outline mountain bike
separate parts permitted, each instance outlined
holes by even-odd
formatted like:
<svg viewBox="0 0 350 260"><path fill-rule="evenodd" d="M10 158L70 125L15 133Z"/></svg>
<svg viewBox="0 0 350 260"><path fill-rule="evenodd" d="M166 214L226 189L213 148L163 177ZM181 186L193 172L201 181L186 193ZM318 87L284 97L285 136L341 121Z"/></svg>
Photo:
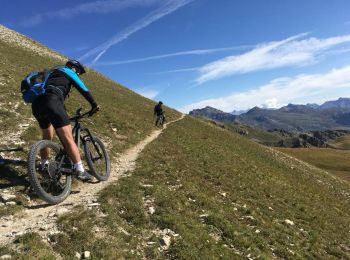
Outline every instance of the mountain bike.
<svg viewBox="0 0 350 260"><path fill-rule="evenodd" d="M164 113L162 114L158 116L157 115L156 126L164 127L162 126L164 125L166 118L165 120L165 115Z"/></svg>
<svg viewBox="0 0 350 260"><path fill-rule="evenodd" d="M58 204L67 198L71 191L72 185L72 179L75 175L75 171L73 168L73 164L63 147L57 143L47 140L40 140L31 147L28 157L28 170L30 182L32 187L38 196L49 204ZM81 120L89 116L89 112L82 114L80 107L76 112L75 116L69 120L75 124L72 130L74 139L79 149L83 146L85 158L91 174L99 181L106 181L109 177L111 168L109 156L103 143L99 138L91 134L88 128L82 126ZM40 154L43 149L49 149L50 153L47 164L41 165L41 158Z"/></svg>

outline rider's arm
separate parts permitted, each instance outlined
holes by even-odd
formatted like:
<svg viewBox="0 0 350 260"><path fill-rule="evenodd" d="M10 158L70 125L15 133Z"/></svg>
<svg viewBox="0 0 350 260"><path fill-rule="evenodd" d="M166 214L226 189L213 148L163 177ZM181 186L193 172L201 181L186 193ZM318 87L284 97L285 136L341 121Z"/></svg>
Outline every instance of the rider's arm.
<svg viewBox="0 0 350 260"><path fill-rule="evenodd" d="M69 78L71 81L73 85L86 100L90 103L91 107L97 107L97 104L88 89L83 82L75 72L68 68L65 68L61 69Z"/></svg>

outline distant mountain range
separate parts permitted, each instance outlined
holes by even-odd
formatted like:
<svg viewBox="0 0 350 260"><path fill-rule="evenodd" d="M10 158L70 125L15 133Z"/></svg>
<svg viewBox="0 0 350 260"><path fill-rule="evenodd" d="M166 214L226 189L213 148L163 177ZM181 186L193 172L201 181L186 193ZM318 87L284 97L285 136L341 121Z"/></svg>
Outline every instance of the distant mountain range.
<svg viewBox="0 0 350 260"><path fill-rule="evenodd" d="M282 129L293 132L300 132L321 130L334 129L350 129L350 98L339 98L338 100L332 101L328 101L321 105L313 104L300 105L290 104L279 109L266 109L255 107L245 113L238 115L230 114L208 106L202 109L195 109L188 114L195 116L201 116L222 122L235 122L251 126L260 128L265 130Z"/></svg>

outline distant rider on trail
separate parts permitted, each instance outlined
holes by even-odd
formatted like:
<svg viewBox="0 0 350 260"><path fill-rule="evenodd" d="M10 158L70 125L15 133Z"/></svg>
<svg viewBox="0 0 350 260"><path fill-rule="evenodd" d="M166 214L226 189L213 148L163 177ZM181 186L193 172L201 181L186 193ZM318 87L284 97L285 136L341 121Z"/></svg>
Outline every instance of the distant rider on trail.
<svg viewBox="0 0 350 260"><path fill-rule="evenodd" d="M163 103L164 102L160 101L159 102L154 108L154 115L156 116L156 120L155 125L158 126L158 123L161 123L162 126L165 120L165 112L164 112L162 107Z"/></svg>
<svg viewBox="0 0 350 260"><path fill-rule="evenodd" d="M61 68L56 70L51 73L47 81L45 94L42 95L35 99L32 104L32 111L42 131L42 138L48 140L52 140L54 135L54 129L73 163L73 166L78 178L82 180L88 180L93 177L85 171L78 148L73 138L69 117L64 106L64 101L73 85L80 93L91 105L90 116L97 112L99 108L93 97L79 76L80 75L86 73L84 66L79 62L75 60L70 60ZM49 156L49 149L42 150L41 155L41 165L43 166L47 163L47 159Z"/></svg>

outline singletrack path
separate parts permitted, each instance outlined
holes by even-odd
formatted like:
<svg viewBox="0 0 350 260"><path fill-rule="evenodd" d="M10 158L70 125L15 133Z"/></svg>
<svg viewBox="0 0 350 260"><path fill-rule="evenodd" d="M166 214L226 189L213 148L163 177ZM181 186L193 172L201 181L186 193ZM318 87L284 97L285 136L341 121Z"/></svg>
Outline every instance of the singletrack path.
<svg viewBox="0 0 350 260"><path fill-rule="evenodd" d="M114 162L109 180L105 182L93 183L84 183L76 188L73 187L73 191L65 201L57 205L37 204L30 205L28 208L12 216L7 216L0 219L0 245L5 245L11 243L15 236L21 235L28 232L35 232L39 234L44 238L47 238L48 236L59 232L56 222L57 218L61 215L70 212L76 205L83 205L87 207L98 207L97 198L100 191L112 183L116 182L124 173L135 170L135 162L142 150L150 143L158 137L167 126L184 118L184 114L180 118L175 120L164 125L164 129L155 130L143 140L120 155Z"/></svg>

